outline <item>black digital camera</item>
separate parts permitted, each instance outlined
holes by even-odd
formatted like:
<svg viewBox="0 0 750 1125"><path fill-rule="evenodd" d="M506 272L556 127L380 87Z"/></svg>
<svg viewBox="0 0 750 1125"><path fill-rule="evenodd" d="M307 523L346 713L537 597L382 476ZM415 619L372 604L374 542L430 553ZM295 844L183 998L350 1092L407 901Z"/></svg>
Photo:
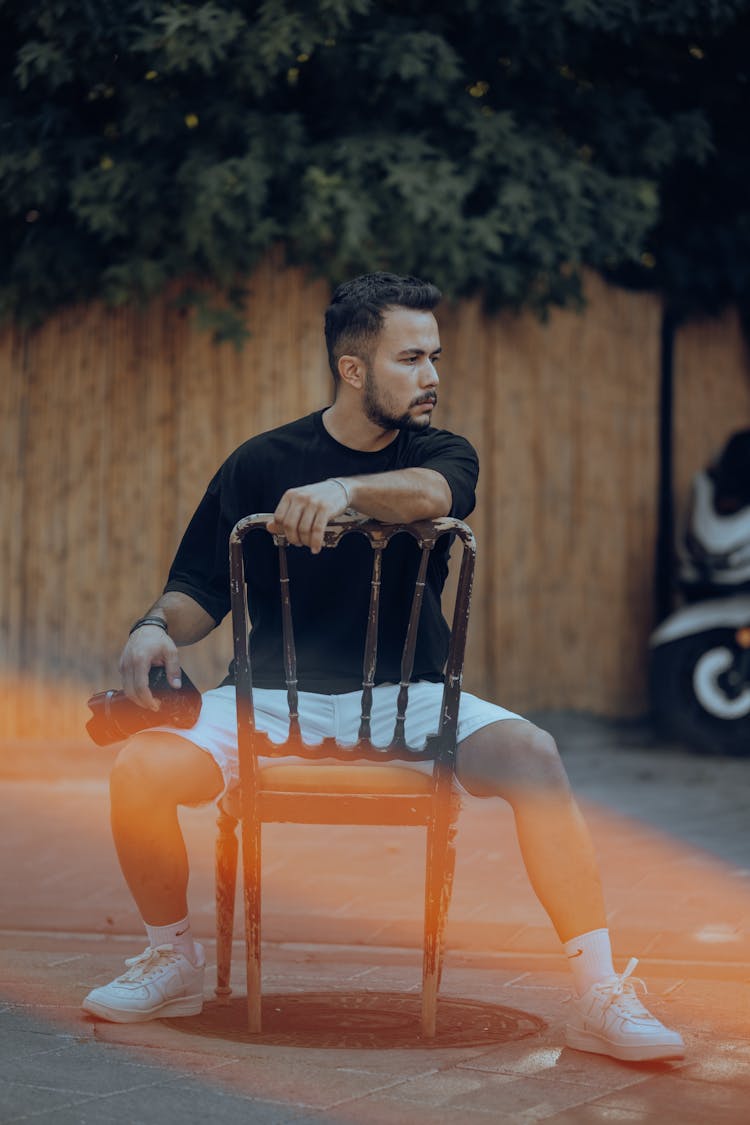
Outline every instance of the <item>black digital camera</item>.
<svg viewBox="0 0 750 1125"><path fill-rule="evenodd" d="M182 685L177 689L170 687L163 667L152 667L149 674L149 686L152 693L161 703L159 712L141 707L128 698L123 691L113 689L96 693L86 702L93 715L85 725L89 735L97 745L104 746L120 741L141 730L157 726L173 726L184 729L192 727L199 717L202 703L201 694L181 668Z"/></svg>

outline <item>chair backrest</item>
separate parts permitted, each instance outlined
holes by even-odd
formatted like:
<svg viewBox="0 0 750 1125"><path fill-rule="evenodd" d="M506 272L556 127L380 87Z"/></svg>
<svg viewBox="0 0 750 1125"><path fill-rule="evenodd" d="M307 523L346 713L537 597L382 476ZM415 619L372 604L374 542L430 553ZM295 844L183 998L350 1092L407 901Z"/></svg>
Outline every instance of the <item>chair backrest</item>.
<svg viewBox="0 0 750 1125"><path fill-rule="evenodd" d="M298 710L297 668L285 536L272 536L278 551L284 667L289 713L289 740L277 745L256 729L254 719L252 669L249 655L244 540L249 531L261 530L264 535L272 514L262 513L248 516L237 523L230 536L230 577L236 683L240 772L243 787L255 779L257 756L278 757L332 758L341 760L402 761L434 760L437 777L453 774L458 714L476 551L473 533L464 522L450 517L399 524L385 524L365 517L343 516L328 524L324 536L324 549L335 548L348 533L365 534L373 549L369 608L364 647L360 726L356 745L342 747L331 737L314 746L303 743L300 732ZM430 552L442 535L450 535L462 543L463 550L454 605L439 726L424 748L408 747L405 736L405 719ZM383 554L393 536L408 532L416 541L421 553L401 658L401 673L392 740L386 748L372 745L370 723L377 658L381 574Z"/></svg>

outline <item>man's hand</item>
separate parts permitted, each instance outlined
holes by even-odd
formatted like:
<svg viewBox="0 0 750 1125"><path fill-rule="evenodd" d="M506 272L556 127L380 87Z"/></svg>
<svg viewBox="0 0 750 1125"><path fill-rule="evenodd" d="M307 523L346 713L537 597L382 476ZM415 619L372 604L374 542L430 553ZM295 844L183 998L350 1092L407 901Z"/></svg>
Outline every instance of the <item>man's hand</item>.
<svg viewBox="0 0 750 1125"><path fill-rule="evenodd" d="M181 687L180 662L177 647L171 637L157 625L143 625L131 634L121 656L119 666L124 691L131 700L142 707L156 711L160 710L160 703L151 693L148 682L150 669L155 666L164 666L169 684L174 688Z"/></svg>
<svg viewBox="0 0 750 1125"><path fill-rule="evenodd" d="M180 662L177 645L193 645L214 629L217 623L199 603L188 595L178 591L168 591L148 610L146 616L158 616L168 623L169 634L158 625L142 625L131 633L122 653L119 665L124 692L131 700L141 706L156 711L160 709L159 702L152 694L147 683L151 667L164 667L170 686L177 689L181 686Z"/></svg>
<svg viewBox="0 0 750 1125"><path fill-rule="evenodd" d="M322 548L325 529L328 523L347 509L348 502L345 488L337 480L326 480L313 484L289 489L283 495L267 527L270 532L284 535L290 544L298 546L308 546L313 554L319 553Z"/></svg>

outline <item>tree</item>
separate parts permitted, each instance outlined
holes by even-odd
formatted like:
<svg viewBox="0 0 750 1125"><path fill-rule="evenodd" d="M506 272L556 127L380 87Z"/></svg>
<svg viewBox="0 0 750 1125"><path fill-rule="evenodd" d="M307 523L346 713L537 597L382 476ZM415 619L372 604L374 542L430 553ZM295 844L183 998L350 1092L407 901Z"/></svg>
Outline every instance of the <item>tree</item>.
<svg viewBox="0 0 750 1125"><path fill-rule="evenodd" d="M731 116L747 106L747 70L739 44L747 41L749 3L744 0L563 0L466 0L462 6L423 0L209 0L190 4L157 0L40 0L32 5L0 0L1 88L0 213L7 249L0 267L0 315L33 321L65 303L100 296L114 303L149 297L171 280L213 280L240 306L243 280L271 244L282 242L290 260L303 263L334 282L359 271L388 268L430 276L451 296L481 291L491 305L544 308L580 299L580 269L586 265L636 284L674 286L702 265L700 292L745 299L750 279L734 251L748 236L748 210L739 191L733 191L731 211L698 207L683 186L690 178L711 201L725 146L732 148L732 189L745 171L742 135ZM725 233L718 253L712 223Z"/></svg>
<svg viewBox="0 0 750 1125"><path fill-rule="evenodd" d="M718 34L696 34L685 52L664 54L653 67L648 79L665 114L681 111L692 104L702 117L701 127L710 144L700 160L695 160L689 151L675 151L659 175L660 206L658 220L646 238L640 271L626 266L614 273L617 280L660 290L665 295L668 314L673 326L690 316L718 313L729 304L738 304L745 317L750 309L750 148L747 141L747 122L750 109L750 15L746 5L743 11Z"/></svg>

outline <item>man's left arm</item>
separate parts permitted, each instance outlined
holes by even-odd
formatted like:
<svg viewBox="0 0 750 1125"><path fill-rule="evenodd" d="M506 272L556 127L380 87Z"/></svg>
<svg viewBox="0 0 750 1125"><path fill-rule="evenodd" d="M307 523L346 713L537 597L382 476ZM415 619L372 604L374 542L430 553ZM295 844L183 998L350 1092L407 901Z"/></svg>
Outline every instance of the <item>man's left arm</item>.
<svg viewBox="0 0 750 1125"><path fill-rule="evenodd" d="M413 467L394 471L343 478L339 478L348 492L348 506L372 518L388 523L405 522L448 515L453 503L451 491L445 476L434 469L422 467Z"/></svg>
<svg viewBox="0 0 750 1125"><path fill-rule="evenodd" d="M315 555L321 550L325 528L330 520L334 519L348 508L352 508L364 515L388 523L405 522L448 515L452 507L452 494L446 478L439 472L430 468L414 467L374 474L327 479L316 483L289 489L283 495L268 526L270 531L284 534L291 544L308 546Z"/></svg>

